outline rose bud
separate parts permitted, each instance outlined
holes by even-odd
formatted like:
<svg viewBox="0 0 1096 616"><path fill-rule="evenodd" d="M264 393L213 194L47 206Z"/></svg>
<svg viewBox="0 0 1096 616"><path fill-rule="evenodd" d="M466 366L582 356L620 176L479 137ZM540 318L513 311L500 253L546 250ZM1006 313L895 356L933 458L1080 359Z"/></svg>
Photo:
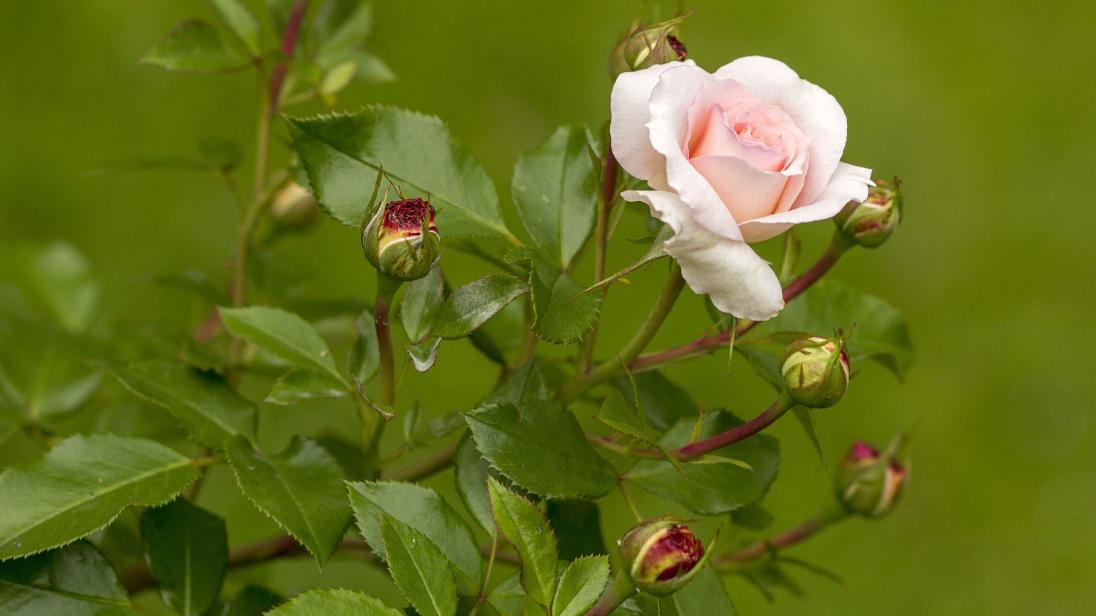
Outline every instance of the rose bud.
<svg viewBox="0 0 1096 616"><path fill-rule="evenodd" d="M428 201L418 198L410 198L387 203L364 228L362 234L362 245L366 257L380 272L400 280L415 280L425 276L438 258L440 251L440 238L435 221L435 211Z"/></svg>
<svg viewBox="0 0 1096 616"><path fill-rule="evenodd" d="M614 78L620 74L674 61L684 61L688 58L686 47L674 34L678 26L685 20L683 15L665 21L649 25L635 24L628 33L616 46L611 53L609 63L611 77Z"/></svg>
<svg viewBox="0 0 1096 616"><path fill-rule="evenodd" d="M825 408L836 404L846 391L850 375L850 363L842 341L820 337L809 337L798 341L789 346L782 361L781 370L787 392L795 403L810 408Z"/></svg>
<svg viewBox="0 0 1096 616"><path fill-rule="evenodd" d="M835 222L840 232L847 238L854 243L867 248L876 248L887 240L899 224L901 216L901 196L899 188L900 182L896 177L893 181L875 180L875 186L870 188L867 199L862 202L850 201L835 218Z"/></svg>
<svg viewBox="0 0 1096 616"><path fill-rule="evenodd" d="M637 588L653 595L662 596L670 594L681 588L700 570L705 550L703 545L686 525L671 516L645 521L633 527L618 541L625 566L629 567L629 575Z"/></svg>
<svg viewBox="0 0 1096 616"><path fill-rule="evenodd" d="M300 231L306 229L314 223L319 212L319 205L309 190L296 182L291 181L274 193L270 208L270 215L277 228L284 231Z"/></svg>
<svg viewBox="0 0 1096 616"><path fill-rule="evenodd" d="M848 453L841 462L835 476L835 484L836 496L843 507L851 513L866 517L880 517L891 511L901 491L908 474L906 469L890 454L883 454L865 442L858 441L853 444Z"/></svg>

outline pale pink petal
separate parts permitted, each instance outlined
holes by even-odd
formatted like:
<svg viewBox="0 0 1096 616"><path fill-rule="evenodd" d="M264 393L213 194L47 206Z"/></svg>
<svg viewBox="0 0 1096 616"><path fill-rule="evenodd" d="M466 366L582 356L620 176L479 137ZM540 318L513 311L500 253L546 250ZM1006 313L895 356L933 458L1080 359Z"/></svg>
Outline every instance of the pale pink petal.
<svg viewBox="0 0 1096 616"><path fill-rule="evenodd" d="M718 80L731 79L743 83L761 100L778 106L790 116L809 141L810 162L802 190L792 208L816 201L836 169L844 150L847 136L847 120L843 110L835 98L820 87L799 78L797 73L781 61L759 56L752 56L737 59L716 71L714 75Z"/></svg>
<svg viewBox="0 0 1096 616"><path fill-rule="evenodd" d="M682 65L664 71L651 94L649 130L652 146L665 158L666 182L690 207L695 218L714 233L729 239L741 240L742 236L734 219L710 184L693 166L684 153L688 137L689 111L693 103L714 81L710 74L692 65Z"/></svg>
<svg viewBox="0 0 1096 616"><path fill-rule="evenodd" d="M729 239L713 234L694 218L691 208L674 193L663 191L627 191L621 194L625 200L645 202L650 208L652 215L669 225L674 230L674 236L665 243L665 249L678 263L689 287L696 293L709 295L716 308L735 317L756 320L766 320L776 315L784 306L780 282L770 266L755 253L747 243Z"/></svg>
<svg viewBox="0 0 1096 616"><path fill-rule="evenodd" d="M703 156L691 160L693 165L715 190L717 194L736 220L747 220L759 218L770 214L775 210L788 182L789 178L779 172L762 171L741 158L730 156Z"/></svg>
<svg viewBox="0 0 1096 616"><path fill-rule="evenodd" d="M741 227L744 238L750 242L756 242L776 236L795 224L829 219L838 214L849 201L862 201L867 198L869 186L873 185L871 178L871 170L841 162L833 175L830 182L813 203L782 212L744 222Z"/></svg>
<svg viewBox="0 0 1096 616"><path fill-rule="evenodd" d="M624 169L637 178L648 180L664 175L664 158L653 149L646 124L649 120L649 103L652 91L664 71L677 66L694 65L691 60L684 62L672 62L654 66L638 71L622 73L617 79L611 92L611 111L610 134L613 153Z"/></svg>

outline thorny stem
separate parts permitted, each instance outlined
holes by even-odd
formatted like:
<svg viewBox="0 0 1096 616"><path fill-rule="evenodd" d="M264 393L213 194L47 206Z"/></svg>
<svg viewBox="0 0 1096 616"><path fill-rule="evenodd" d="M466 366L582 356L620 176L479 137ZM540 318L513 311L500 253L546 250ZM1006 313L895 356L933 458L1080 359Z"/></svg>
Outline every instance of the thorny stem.
<svg viewBox="0 0 1096 616"><path fill-rule="evenodd" d="M640 372L674 360L703 354L724 347L729 341L732 335L742 336L760 323L753 321L743 321L733 332L729 330L701 338L689 343L666 350L641 356L631 363L629 367L633 372ZM850 246L840 234L835 233L834 240L814 265L783 289L783 299L787 303L799 296L827 273Z"/></svg>
<svg viewBox="0 0 1096 616"><path fill-rule="evenodd" d="M712 564L715 569L721 572L728 572L742 568L744 563L763 556L777 550L783 549L799 543L813 536L822 530L848 517L848 513L838 507L834 506L800 525L783 533L755 542L736 551L713 556Z"/></svg>
<svg viewBox="0 0 1096 616"><path fill-rule="evenodd" d="M755 435L772 424L795 405L787 396L782 394L767 409L751 420L720 433L666 452L678 461L689 461ZM643 448L633 448L616 442L608 437L590 435L587 439L595 445L622 455L664 460L667 455L657 449Z"/></svg>
<svg viewBox="0 0 1096 616"><path fill-rule="evenodd" d="M377 285L374 306L374 321L379 353L379 402L384 405L390 407L395 403L396 394L395 389L394 355L391 335L390 320L390 307L395 294L402 282L378 271L377 276Z"/></svg>
<svg viewBox="0 0 1096 616"><path fill-rule="evenodd" d="M624 373L628 365L633 362L651 341L669 314L684 286L684 280L676 262L671 265L671 269L667 282L647 318L630 340L617 355L592 369L587 375L579 369L569 383L560 390L558 397L565 404L574 400L591 387Z"/></svg>
<svg viewBox="0 0 1096 616"><path fill-rule="evenodd" d="M606 616L610 614L637 591L628 575L621 571L616 574L611 584L605 590L595 605L587 612L585 616Z"/></svg>
<svg viewBox="0 0 1096 616"><path fill-rule="evenodd" d="M289 62L295 49L308 0L297 0L292 9L283 35L281 47L283 59L274 69L269 82L260 77L259 88L259 111L256 138L256 158L253 183L252 200L242 217L237 240L237 250L234 266L232 293L233 306L242 306L245 301L247 259L251 241L259 220L269 202L265 195L268 170L270 137L272 124L281 97Z"/></svg>
<svg viewBox="0 0 1096 616"><path fill-rule="evenodd" d="M611 144L607 139L605 151L601 189L599 196L595 233L596 239L595 270L594 281L604 281L606 266L609 232L609 221L612 208L616 198L615 191L619 169L619 165L612 151ZM592 363L596 345L598 322L586 337L579 365L579 374L588 371ZM608 291L608 285L604 285L598 290L603 301Z"/></svg>

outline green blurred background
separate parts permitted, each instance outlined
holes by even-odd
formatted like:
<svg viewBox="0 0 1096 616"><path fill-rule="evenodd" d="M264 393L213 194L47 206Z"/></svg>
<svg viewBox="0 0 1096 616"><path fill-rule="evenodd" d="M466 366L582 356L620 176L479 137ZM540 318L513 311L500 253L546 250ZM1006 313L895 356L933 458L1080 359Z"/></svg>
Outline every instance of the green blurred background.
<svg viewBox="0 0 1096 616"><path fill-rule="evenodd" d="M793 552L837 572L845 585L800 574L807 598L781 595L773 605L738 580L728 587L742 614L1091 614L1096 598L1096 446L1091 323L1096 304L1096 210L1088 194L1096 158L1095 4L1087 0L1054 2L774 1L762 3L697 0L683 35L693 59L710 70L742 54L778 57L838 97L850 120L846 160L906 180L907 216L897 236L880 250L855 252L839 264L832 276L890 300L906 313L919 358L905 384L877 367L867 367L840 406L818 414L823 440L832 460L856 437L885 442L896 430L914 428L912 482L898 511L880 522L847 522ZM203 77L170 74L135 61L181 18L213 14L201 0L55 0L0 3L0 142L0 242L65 238L86 252L103 282L106 316L120 323L162 319L183 324L192 316L187 299L146 282L156 274L202 268L223 279L236 223L235 212L217 178L166 172L94 174L107 161L153 153L192 154L199 138L218 134L249 145L254 131L254 79L246 74ZM491 173L506 203L513 160L564 122L600 126L608 113L607 53L637 10L634 1L557 2L378 1L372 51L387 61L400 78L392 84L350 87L339 108L381 100L442 116ZM364 296L372 284L352 230L326 219L313 236L285 241L274 250L277 274L319 297ZM782 474L766 503L781 530L810 515L829 495L829 480L794 421L774 426L784 451ZM707 357L666 371L704 403L754 413L769 395L743 364L728 384L721 359ZM471 404L494 378L487 364L471 379L457 367L476 357L463 343L445 351L421 398L432 415ZM310 560L249 570L235 579L267 579L288 593L312 584L363 586L391 598L381 578L355 562L336 563L321 577ZM644 311L627 308L649 300L663 270L652 268L610 296L602 354L624 341ZM268 536L275 529L237 497L218 497L210 487L203 503L229 516L232 543ZM283 441L295 425L319 426L346 420L350 412L319 405L295 410L269 409L268 440ZM694 338L705 317L700 300L684 300L653 346L664 347ZM628 522L618 501L610 499L603 527L613 536ZM822 222L805 233L808 260L831 232ZM453 258L458 277L467 279L485 270L478 262ZM639 247L613 253L609 269L625 265ZM622 233L641 236L642 216L628 218ZM219 474L210 483L229 493L232 479ZM431 482L444 488L453 481L448 473Z"/></svg>

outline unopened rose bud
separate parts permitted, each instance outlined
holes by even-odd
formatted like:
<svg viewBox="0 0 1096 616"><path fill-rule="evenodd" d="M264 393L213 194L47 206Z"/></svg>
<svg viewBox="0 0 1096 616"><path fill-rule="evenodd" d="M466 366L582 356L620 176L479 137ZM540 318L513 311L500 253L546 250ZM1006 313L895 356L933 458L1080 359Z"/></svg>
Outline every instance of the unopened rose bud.
<svg viewBox="0 0 1096 616"><path fill-rule="evenodd" d="M830 338L810 337L798 341L789 346L784 356L781 369L787 393L797 404L810 408L825 408L836 404L846 391L850 375L850 366L848 357L841 342Z"/></svg>
<svg viewBox="0 0 1096 616"><path fill-rule="evenodd" d="M686 47L675 35L678 27L683 21L685 17L676 17L665 21L649 25L636 24L612 51L609 62L610 74L613 78L623 73L673 61L684 61L687 57Z"/></svg>
<svg viewBox="0 0 1096 616"><path fill-rule="evenodd" d="M300 231L306 229L314 223L319 213L319 205L309 190L296 182L290 181L274 194L270 207L270 216L279 230L290 231Z"/></svg>
<svg viewBox="0 0 1096 616"><path fill-rule="evenodd" d="M841 233L852 242L864 247L873 248L880 246L890 237L900 222L902 200L899 188L900 182L896 177L893 181L875 180L876 185L870 188L867 199L862 202L850 201L834 220Z"/></svg>
<svg viewBox="0 0 1096 616"><path fill-rule="evenodd" d="M633 582L639 589L656 596L668 595L683 587L700 569L705 550L703 545L686 525L673 518L659 518L640 523L628 531L619 541L621 555Z"/></svg>
<svg viewBox="0 0 1096 616"><path fill-rule="evenodd" d="M857 441L852 446L837 470L835 478L836 496L843 507L851 513L867 517L881 517L892 510L908 475L907 471L892 455L882 454L866 442Z"/></svg>
<svg viewBox="0 0 1096 616"><path fill-rule="evenodd" d="M380 209L363 230L362 245L366 257L380 272L400 280L415 280L425 276L438 258L440 251L440 238L435 221L435 211L428 201L417 197L390 202Z"/></svg>

